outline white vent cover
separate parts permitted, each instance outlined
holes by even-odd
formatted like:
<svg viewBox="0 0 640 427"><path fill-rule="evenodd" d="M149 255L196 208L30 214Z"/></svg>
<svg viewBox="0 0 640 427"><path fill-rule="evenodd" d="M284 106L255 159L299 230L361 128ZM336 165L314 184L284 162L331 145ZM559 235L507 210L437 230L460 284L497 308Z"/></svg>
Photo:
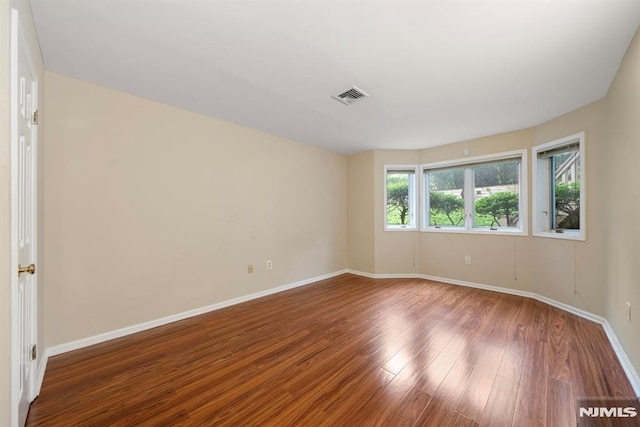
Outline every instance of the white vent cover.
<svg viewBox="0 0 640 427"><path fill-rule="evenodd" d="M356 86L351 86L353 87L339 94L331 96L332 98L346 105L350 105L359 99L365 97L369 97L369 94L368 94Z"/></svg>

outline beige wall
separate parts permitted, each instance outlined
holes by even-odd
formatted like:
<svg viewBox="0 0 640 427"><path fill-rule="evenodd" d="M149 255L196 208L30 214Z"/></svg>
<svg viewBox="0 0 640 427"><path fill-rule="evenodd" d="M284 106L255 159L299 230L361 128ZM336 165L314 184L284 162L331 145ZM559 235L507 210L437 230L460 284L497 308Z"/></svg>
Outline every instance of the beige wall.
<svg viewBox="0 0 640 427"><path fill-rule="evenodd" d="M604 264L604 231L599 225L605 221L604 204L595 202L602 199L607 190L602 183L606 172L599 161L606 147L604 135L604 101L599 101L534 128L480 138L418 151L375 151L375 161L371 172L375 185L374 201L375 211L375 266L366 272L378 274L405 274L416 273L444 278L534 292L600 315L605 313ZM587 135L588 200L595 200L588 204L587 216L589 223L588 240L583 242L531 237L531 159L527 161L528 176L529 236L453 234L449 233L384 231L384 164L420 164L465 158L464 149L471 157L522 149L529 149L533 146L584 130ZM464 256L471 256L472 265L464 265ZM360 182L361 187L368 184Z"/></svg>
<svg viewBox="0 0 640 427"><path fill-rule="evenodd" d="M529 148L532 140L532 130L527 129L479 138L461 142L425 149L420 151L420 162L424 164L462 158L466 157L463 150L468 150L468 157L471 157Z"/></svg>
<svg viewBox="0 0 640 427"><path fill-rule="evenodd" d="M0 188L0 347L0 425L9 426L11 418L10 393L11 386L10 379L11 370L10 355L12 350L11 343L11 286L16 266L12 264L10 243L11 223L10 211L11 213L10 124L10 54L11 8L18 10L22 30L35 61L34 65L40 84L39 110L43 108L43 65L36 33L34 27L30 7L26 0L0 0ZM38 265L38 293L39 329L38 344L42 350L44 337L43 314L44 305L43 300L44 272ZM42 177L43 163L42 159L44 135L43 127L39 126L38 140L39 178L39 186L43 185ZM42 242L43 210L42 197L38 199L38 238ZM38 262L44 260L42 245L38 251Z"/></svg>
<svg viewBox="0 0 640 427"><path fill-rule="evenodd" d="M422 274L445 278L522 290L531 290L531 268L529 261L531 254L531 243L527 237L520 236L452 234L425 232L420 235ZM419 153L421 163L427 163L464 158L464 149L468 150L468 156L471 157L530 148L533 132L529 130L521 130L423 150ZM470 256L472 261L471 265L464 265L464 256ZM530 180L530 169L528 174Z"/></svg>
<svg viewBox="0 0 640 427"><path fill-rule="evenodd" d="M535 292L601 316L605 316L606 289L603 285L605 274L605 224L607 220L607 207L603 202L609 189L605 183L608 171L603 167L602 159L608 147L604 117L605 102L601 100L545 123L535 128L534 141L535 145L550 141L585 130L586 143L587 205L586 217L587 221L587 241L562 241L545 238L533 238L534 269L533 284Z"/></svg>
<svg viewBox="0 0 640 427"><path fill-rule="evenodd" d="M374 186L374 200L375 260L374 273L379 274L418 273L419 269L420 248L418 246L417 233L409 231L384 231L384 196L385 182L384 165L416 165L419 160L419 152L414 150L382 150L374 152L374 168L373 172Z"/></svg>
<svg viewBox="0 0 640 427"><path fill-rule="evenodd" d="M607 295L606 315L636 369L640 374L640 224L637 219L640 208L640 71L640 32L635 35L606 98L607 126L607 144L601 159L607 172L606 184L608 191L602 201L608 208L604 224L606 245L604 255L607 265L605 280ZM626 320L626 302L632 303L632 322Z"/></svg>
<svg viewBox="0 0 640 427"><path fill-rule="evenodd" d="M46 304L47 346L56 345L340 270L346 268L347 202L346 197L347 157L55 74L46 72L47 143L46 158L46 203L47 299ZM247 264L254 264L255 273L247 274ZM273 260L273 270L266 270L266 260Z"/></svg>
<svg viewBox="0 0 640 427"><path fill-rule="evenodd" d="M531 287L531 266L525 260L531 256L531 242L526 238L507 236L480 236L458 235L404 231L384 231L384 165L412 165L460 158L465 148L470 150L469 155L474 156L531 147L533 130L525 130L424 150L380 150L356 155L360 157L374 153L374 163L359 163L358 181L353 181L350 174L349 186L369 188L370 184L363 182L363 177L372 177L374 184L374 226L375 263L366 270L349 264L349 268L375 274L406 274L415 273L527 290ZM463 266L464 255L470 255L474 261L471 266ZM349 223L349 227L358 222L355 216ZM350 155L349 166L356 157ZM369 167L368 171L362 171L362 167Z"/></svg>
<svg viewBox="0 0 640 427"><path fill-rule="evenodd" d="M374 161L373 150L348 157L347 197L348 215L347 223L348 243L348 265L350 269L365 272L373 272L375 263L374 208L374 183L373 170Z"/></svg>
<svg viewBox="0 0 640 427"><path fill-rule="evenodd" d="M10 426L11 352L11 265L10 261L11 253L10 239L11 225L10 212L11 208L10 199L11 192L10 175L10 66L10 6L8 0L0 0L0 425Z"/></svg>

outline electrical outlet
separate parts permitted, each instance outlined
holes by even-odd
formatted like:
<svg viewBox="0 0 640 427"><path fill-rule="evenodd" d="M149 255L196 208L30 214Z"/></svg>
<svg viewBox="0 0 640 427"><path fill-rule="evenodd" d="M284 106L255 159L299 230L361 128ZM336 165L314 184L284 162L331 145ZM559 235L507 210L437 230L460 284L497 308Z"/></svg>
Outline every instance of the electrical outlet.
<svg viewBox="0 0 640 427"><path fill-rule="evenodd" d="M627 309L626 313L626 317L628 322L631 322L631 304L632 303L628 302L626 304Z"/></svg>
<svg viewBox="0 0 640 427"><path fill-rule="evenodd" d="M253 273L253 265L251 264L249 264L247 268L247 272L249 273Z"/></svg>
<svg viewBox="0 0 640 427"><path fill-rule="evenodd" d="M465 256L464 261L466 265L471 265L471 257L469 256Z"/></svg>
<svg viewBox="0 0 640 427"><path fill-rule="evenodd" d="M273 267L272 260L268 260L266 263L266 267L269 271Z"/></svg>

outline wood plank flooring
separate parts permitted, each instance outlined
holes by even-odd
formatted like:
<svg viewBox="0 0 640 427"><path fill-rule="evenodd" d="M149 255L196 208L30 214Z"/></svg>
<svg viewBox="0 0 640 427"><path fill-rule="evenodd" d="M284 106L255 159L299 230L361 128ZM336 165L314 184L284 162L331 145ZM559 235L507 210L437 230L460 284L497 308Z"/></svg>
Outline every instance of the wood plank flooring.
<svg viewBox="0 0 640 427"><path fill-rule="evenodd" d="M575 425L576 396L626 397L635 395L600 325L530 299L419 279L370 279L347 274L55 357L50 358L41 393L31 407L26 426L444 426Z"/></svg>

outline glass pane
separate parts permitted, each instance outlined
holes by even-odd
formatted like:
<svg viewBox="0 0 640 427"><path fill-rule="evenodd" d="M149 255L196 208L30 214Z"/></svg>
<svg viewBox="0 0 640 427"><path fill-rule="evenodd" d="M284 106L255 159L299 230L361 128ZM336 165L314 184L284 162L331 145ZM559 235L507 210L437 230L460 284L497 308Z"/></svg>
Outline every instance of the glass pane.
<svg viewBox="0 0 640 427"><path fill-rule="evenodd" d="M474 198L475 208L474 227L506 228L519 226L519 178L520 160L509 160L500 162L479 165L473 167L474 175Z"/></svg>
<svg viewBox="0 0 640 427"><path fill-rule="evenodd" d="M410 221L410 208L409 204L410 186L410 181L411 173L403 172L395 172L389 171L387 175L387 225L397 226L408 225Z"/></svg>
<svg viewBox="0 0 640 427"><path fill-rule="evenodd" d="M574 150L551 157L553 174L554 190L553 199L554 211L552 229L565 229L580 230L580 159L578 147Z"/></svg>
<svg viewBox="0 0 640 427"><path fill-rule="evenodd" d="M464 227L464 201L463 197L464 179L464 168L452 168L450 169L444 169L428 171L429 193L429 226L444 227Z"/></svg>

